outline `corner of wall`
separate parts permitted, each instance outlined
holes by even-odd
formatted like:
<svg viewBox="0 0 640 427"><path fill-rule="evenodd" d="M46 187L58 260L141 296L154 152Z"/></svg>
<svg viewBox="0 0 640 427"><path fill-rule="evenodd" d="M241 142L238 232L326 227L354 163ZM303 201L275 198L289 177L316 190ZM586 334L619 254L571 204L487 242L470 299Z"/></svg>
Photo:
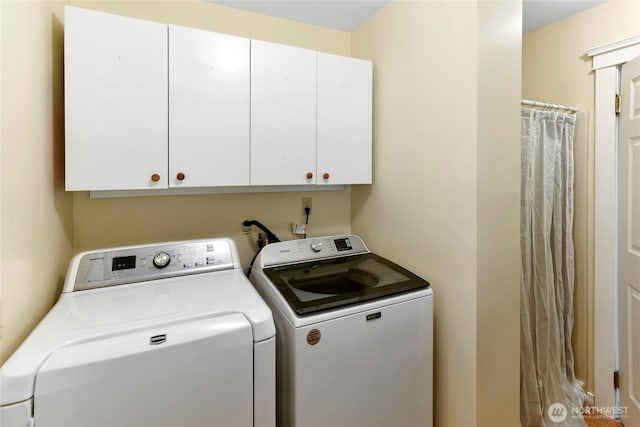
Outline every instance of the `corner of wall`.
<svg viewBox="0 0 640 427"><path fill-rule="evenodd" d="M506 2L480 1L478 5L478 94L477 251L477 426L497 426L520 425L519 411L520 309L520 243L519 239L520 205L520 119L522 28L522 5L520 1Z"/></svg>
<svg viewBox="0 0 640 427"><path fill-rule="evenodd" d="M2 153L0 173L1 190L0 195L0 246L1 253L2 346L1 363L8 357L52 306L58 296L72 252L72 195L64 192L64 139L63 86L62 82L63 56L62 29L56 22L53 12L54 2L2 2L1 48L2 86L0 103L4 107L0 117Z"/></svg>
<svg viewBox="0 0 640 427"><path fill-rule="evenodd" d="M3 355L4 344L3 333L4 318L2 309L3 297L3 277L1 272L3 271L3 245L0 237L0 364L2 364L5 359ZM0 236L3 222L3 210L2 195L3 179L1 171L2 163L3 125L3 107L4 103L0 98ZM4 31L1 30L6 27L3 20L3 11L5 2L0 2L0 64L4 55L3 54L5 38ZM0 94L4 92L4 83L2 71L3 67L0 65Z"/></svg>

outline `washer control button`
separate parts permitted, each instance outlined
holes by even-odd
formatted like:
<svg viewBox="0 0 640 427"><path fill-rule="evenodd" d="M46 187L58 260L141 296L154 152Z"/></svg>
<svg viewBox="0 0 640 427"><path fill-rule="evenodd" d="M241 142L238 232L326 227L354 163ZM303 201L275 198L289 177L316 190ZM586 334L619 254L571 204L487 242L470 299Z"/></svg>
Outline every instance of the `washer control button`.
<svg viewBox="0 0 640 427"><path fill-rule="evenodd" d="M154 266L155 266L160 269L166 268L170 263L171 257L170 259L170 255L166 252L160 252L154 256L153 261Z"/></svg>
<svg viewBox="0 0 640 427"><path fill-rule="evenodd" d="M312 240L311 243L311 249L315 252L319 252L321 251L323 247L323 243L321 241L317 240Z"/></svg>

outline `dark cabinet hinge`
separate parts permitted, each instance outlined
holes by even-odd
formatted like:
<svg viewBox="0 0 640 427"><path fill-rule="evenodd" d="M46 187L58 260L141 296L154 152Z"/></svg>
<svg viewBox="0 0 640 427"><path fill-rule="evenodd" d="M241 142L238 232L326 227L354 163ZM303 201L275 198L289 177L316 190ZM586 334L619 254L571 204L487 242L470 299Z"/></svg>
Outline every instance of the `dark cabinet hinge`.
<svg viewBox="0 0 640 427"><path fill-rule="evenodd" d="M613 381L614 389L616 389L616 390L620 388L619 385L619 371L614 371L613 376Z"/></svg>

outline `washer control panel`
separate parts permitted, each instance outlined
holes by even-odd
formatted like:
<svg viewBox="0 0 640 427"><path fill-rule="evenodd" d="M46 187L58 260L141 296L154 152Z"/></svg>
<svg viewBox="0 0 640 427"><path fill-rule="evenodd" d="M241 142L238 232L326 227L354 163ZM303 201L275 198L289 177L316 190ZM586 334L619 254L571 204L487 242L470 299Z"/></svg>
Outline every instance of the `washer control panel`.
<svg viewBox="0 0 640 427"><path fill-rule="evenodd" d="M334 236L288 241L270 244L264 247L261 252L262 260L263 267L278 265L310 261L318 259L330 258L368 253L369 251L360 238L354 235L344 235L342 236Z"/></svg>
<svg viewBox="0 0 640 427"><path fill-rule="evenodd" d="M323 244L322 240L319 240L315 239L311 241L310 245L311 249L315 252L320 252L322 249Z"/></svg>
<svg viewBox="0 0 640 427"><path fill-rule="evenodd" d="M74 291L84 290L116 285L146 281L158 279L234 268L232 250L230 242L224 239L183 242L126 248L119 248L107 251L86 253L80 258L74 284Z"/></svg>

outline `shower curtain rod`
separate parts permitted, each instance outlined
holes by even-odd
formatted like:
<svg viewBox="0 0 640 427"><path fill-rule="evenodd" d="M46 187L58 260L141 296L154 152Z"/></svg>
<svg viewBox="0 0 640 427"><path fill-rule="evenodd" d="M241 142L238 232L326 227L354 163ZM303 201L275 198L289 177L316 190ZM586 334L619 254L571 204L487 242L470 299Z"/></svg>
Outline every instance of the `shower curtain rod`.
<svg viewBox="0 0 640 427"><path fill-rule="evenodd" d="M571 112L575 112L579 111L579 107L561 105L559 104L546 103L542 102L526 100L521 100L522 105L535 107L553 110L566 111Z"/></svg>

